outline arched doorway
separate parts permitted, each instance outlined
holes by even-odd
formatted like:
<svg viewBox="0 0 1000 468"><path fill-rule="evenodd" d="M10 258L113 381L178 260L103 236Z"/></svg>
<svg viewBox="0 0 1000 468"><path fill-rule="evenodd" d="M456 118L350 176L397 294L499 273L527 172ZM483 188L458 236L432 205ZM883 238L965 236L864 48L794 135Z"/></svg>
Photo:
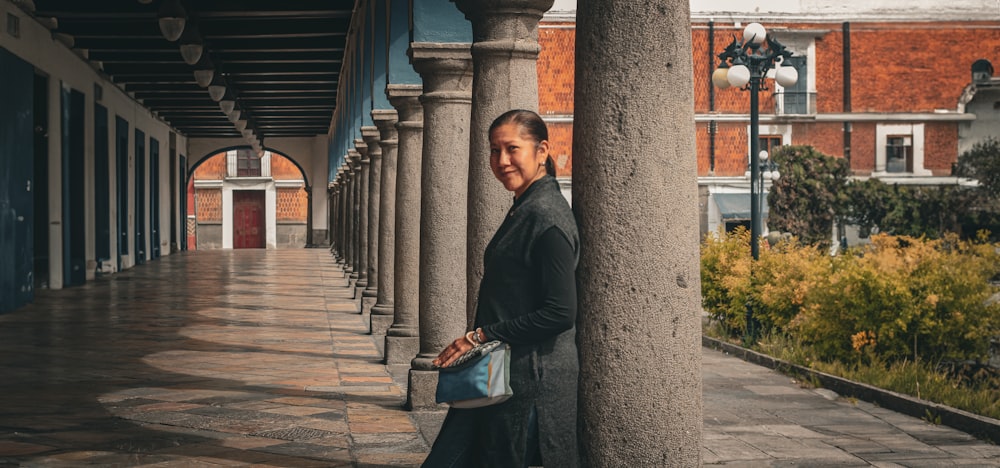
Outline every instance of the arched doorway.
<svg viewBox="0 0 1000 468"><path fill-rule="evenodd" d="M308 182L300 166L288 156L269 150L258 154L248 147L235 147L216 152L202 159L192 168L188 188L188 243L190 249L285 248L302 248L308 244L309 237L308 216L310 200L307 193Z"/></svg>

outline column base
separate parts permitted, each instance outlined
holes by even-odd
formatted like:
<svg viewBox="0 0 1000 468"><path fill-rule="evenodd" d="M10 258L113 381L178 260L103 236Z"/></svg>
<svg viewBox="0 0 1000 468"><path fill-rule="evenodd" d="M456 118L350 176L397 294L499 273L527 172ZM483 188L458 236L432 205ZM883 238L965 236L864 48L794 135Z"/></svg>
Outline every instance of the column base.
<svg viewBox="0 0 1000 468"><path fill-rule="evenodd" d="M384 351L385 359L385 363L390 365L410 363L419 351L419 336L395 336L387 335L385 338L385 346Z"/></svg>
<svg viewBox="0 0 1000 468"><path fill-rule="evenodd" d="M385 335L388 329L391 325L394 319L393 315L387 315L375 313L373 312L378 309L374 306L371 310L372 312L370 318L370 332L372 335L381 336Z"/></svg>
<svg viewBox="0 0 1000 468"><path fill-rule="evenodd" d="M362 299L361 304L361 311L363 314L367 314L371 312L371 310L377 301L377 297L369 296L365 295L366 290L360 294Z"/></svg>
<svg viewBox="0 0 1000 468"><path fill-rule="evenodd" d="M361 313L366 314L371 313L372 309L377 301L378 297L378 291L374 289L370 288L366 288L361 291Z"/></svg>
<svg viewBox="0 0 1000 468"><path fill-rule="evenodd" d="M408 384L406 408L410 410L422 411L433 410L440 410L447 409L447 405L443 404L437 404L435 400L438 372L436 371L423 371L410 369L408 376Z"/></svg>

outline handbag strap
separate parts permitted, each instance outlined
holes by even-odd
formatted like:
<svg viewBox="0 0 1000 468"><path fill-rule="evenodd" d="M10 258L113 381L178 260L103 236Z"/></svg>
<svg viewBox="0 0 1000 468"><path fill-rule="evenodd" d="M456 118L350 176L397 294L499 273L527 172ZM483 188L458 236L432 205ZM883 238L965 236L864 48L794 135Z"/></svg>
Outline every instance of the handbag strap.
<svg viewBox="0 0 1000 468"><path fill-rule="evenodd" d="M483 356L488 354L502 344L502 342L498 340L494 340L474 347L468 351L445 368L452 368L460 366L478 357Z"/></svg>

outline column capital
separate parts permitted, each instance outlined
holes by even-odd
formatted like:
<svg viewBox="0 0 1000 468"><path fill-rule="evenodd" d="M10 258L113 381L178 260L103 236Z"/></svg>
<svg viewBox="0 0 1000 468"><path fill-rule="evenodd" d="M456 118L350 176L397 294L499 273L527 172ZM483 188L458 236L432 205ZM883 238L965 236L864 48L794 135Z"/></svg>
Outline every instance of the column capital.
<svg viewBox="0 0 1000 468"><path fill-rule="evenodd" d="M407 84L405 85L398 85L389 84L386 91L389 100L398 113L398 123L409 122L421 122L423 118L422 107L418 98L423 94L423 89L422 85Z"/></svg>
<svg viewBox="0 0 1000 468"><path fill-rule="evenodd" d="M360 162L365 164L368 160L368 146L365 142L363 138L354 138L354 148L358 153L360 157Z"/></svg>
<svg viewBox="0 0 1000 468"><path fill-rule="evenodd" d="M459 10L464 13L467 19L472 23L473 29L474 42L486 41L503 38L514 39L530 39L537 40L538 23L546 12L553 6L555 0L453 0Z"/></svg>
<svg viewBox="0 0 1000 468"><path fill-rule="evenodd" d="M361 127L362 139L366 146L370 146L370 139L378 136L378 128L373 125L371 126L365 126ZM356 142L359 140L355 140Z"/></svg>
<svg viewBox="0 0 1000 468"><path fill-rule="evenodd" d="M471 43L421 43L413 42L408 52L415 70L420 74L424 84L422 99L438 97L445 99L471 100L471 89L473 74Z"/></svg>
<svg viewBox="0 0 1000 468"><path fill-rule="evenodd" d="M389 84L386 88L386 92L387 96L390 100L397 97L419 97L422 93L422 84Z"/></svg>
<svg viewBox="0 0 1000 468"><path fill-rule="evenodd" d="M385 152L385 148L398 146L398 137L395 126L398 121L398 112L394 109L377 109L372 111L372 118L379 132L379 144Z"/></svg>
<svg viewBox="0 0 1000 468"><path fill-rule="evenodd" d="M347 160L350 166L350 171L355 172L360 171L362 156L360 152L356 149L353 148L348 150Z"/></svg>
<svg viewBox="0 0 1000 468"><path fill-rule="evenodd" d="M387 127L391 127L398 119L398 112L394 109L376 109L372 111L372 118L377 129L381 132Z"/></svg>
<svg viewBox="0 0 1000 468"><path fill-rule="evenodd" d="M366 145L366 150L369 160L373 159L382 158L381 148L378 144L379 137L380 135L378 127L374 126L363 126L361 129L363 139Z"/></svg>

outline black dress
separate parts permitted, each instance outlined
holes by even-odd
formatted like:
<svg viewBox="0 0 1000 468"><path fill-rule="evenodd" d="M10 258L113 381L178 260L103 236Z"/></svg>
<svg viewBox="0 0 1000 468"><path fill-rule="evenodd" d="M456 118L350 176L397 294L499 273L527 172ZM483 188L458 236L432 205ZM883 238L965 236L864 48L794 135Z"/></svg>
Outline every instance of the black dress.
<svg viewBox="0 0 1000 468"><path fill-rule="evenodd" d="M574 217L554 178L547 175L531 185L514 203L503 223L486 248L483 279L480 286L475 325L491 340L497 339L511 344L511 385L514 396L502 404L478 409L451 409L424 467L492 466L508 468L525 466L529 420L533 410L537 417L538 443L545 468L578 466L576 410L579 365L575 338L576 308L575 268L579 252L579 240Z"/></svg>

